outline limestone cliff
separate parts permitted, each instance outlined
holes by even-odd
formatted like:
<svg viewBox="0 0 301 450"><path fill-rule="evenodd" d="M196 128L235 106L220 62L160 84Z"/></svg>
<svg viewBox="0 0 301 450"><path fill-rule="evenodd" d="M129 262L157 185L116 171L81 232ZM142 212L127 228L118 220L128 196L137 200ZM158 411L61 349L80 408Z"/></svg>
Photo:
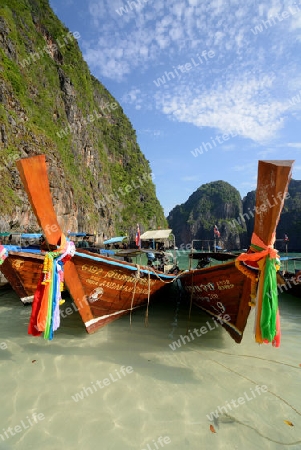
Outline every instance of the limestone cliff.
<svg viewBox="0 0 301 450"><path fill-rule="evenodd" d="M2 0L0 7L0 212L0 231L19 230L37 231L38 227L30 208L15 166L15 159L37 154L46 154L55 209L64 230L95 232L107 236L123 233L132 233L137 223L144 229L166 226L163 210L157 198L149 164L137 144L135 131L118 103L100 82L93 77L82 57L77 41L81 37L77 32L72 33L60 22L51 9L47 0Z"/></svg>
<svg viewBox="0 0 301 450"><path fill-rule="evenodd" d="M247 248L250 243L254 226L256 191L250 191L242 200L238 191L230 185L222 181L218 181L203 185L194 192L184 204L176 206L169 214L168 221L175 234L178 247L189 244L193 239L210 240L212 249L214 236L213 229L216 224L221 234L217 244L225 249L231 250ZM280 251L285 251L284 234L288 235L289 239L287 247L289 252L301 252L301 181L291 180L288 191L289 195L285 202L276 231L276 240L275 247ZM208 244L203 243L204 250Z"/></svg>
<svg viewBox="0 0 301 450"><path fill-rule="evenodd" d="M213 229L216 224L221 235L216 244L225 249L232 249L241 248L243 240L246 234L246 225L244 224L237 226L231 221L243 213L242 204L239 192L228 183L221 181L216 181L200 186L189 198L184 204L176 206L170 213L167 219L176 237L176 242L178 247L184 244L190 243L193 239L205 241L210 241L211 250L213 245L214 235ZM204 249L208 249L208 242L202 243Z"/></svg>
<svg viewBox="0 0 301 450"><path fill-rule="evenodd" d="M278 225L276 231L276 238L275 247L281 252L286 251L286 243L288 252L301 252L301 181L291 179L288 190L288 195L285 201ZM255 205L256 191L250 191L242 201L243 210L243 214L232 223L240 227L242 223L247 229L247 233L243 242L245 247L249 244L253 232L254 224ZM285 234L289 237L289 241L285 243L284 238Z"/></svg>

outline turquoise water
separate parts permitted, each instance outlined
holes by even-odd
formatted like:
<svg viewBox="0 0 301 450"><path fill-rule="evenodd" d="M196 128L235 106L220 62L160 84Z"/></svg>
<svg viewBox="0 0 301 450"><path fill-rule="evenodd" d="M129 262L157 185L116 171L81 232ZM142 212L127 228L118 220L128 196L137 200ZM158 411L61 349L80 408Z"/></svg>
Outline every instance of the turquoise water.
<svg viewBox="0 0 301 450"><path fill-rule="evenodd" d="M279 449L301 450L301 392L300 388L301 362L300 334L301 300L287 295L280 296L282 331L282 343L280 348L255 344L253 336L254 312L250 316L242 344L235 344L222 328L208 327L211 319L201 311L193 308L192 317L188 319L188 305L173 292L172 299L161 298L159 302L150 306L148 328L144 324L145 308L135 311L130 327L129 316L124 317L91 335L87 335L78 313L74 313L64 319L52 342L26 335L31 308L23 307L14 292L0 292L0 355L1 377L0 449L87 450L144 450L223 449L228 450ZM184 337L187 330L203 327L207 327L208 332L188 342ZM214 427L215 433L210 430L210 424ZM214 411L218 417L210 416Z"/></svg>

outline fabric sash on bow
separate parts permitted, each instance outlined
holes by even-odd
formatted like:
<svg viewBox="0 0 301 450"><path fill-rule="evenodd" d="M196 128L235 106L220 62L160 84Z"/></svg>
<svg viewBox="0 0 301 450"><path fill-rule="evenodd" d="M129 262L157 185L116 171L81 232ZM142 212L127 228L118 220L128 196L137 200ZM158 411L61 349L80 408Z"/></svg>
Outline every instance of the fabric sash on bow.
<svg viewBox="0 0 301 450"><path fill-rule="evenodd" d="M2 264L8 255L8 252L6 248L2 245L0 245L0 265L2 265Z"/></svg>
<svg viewBox="0 0 301 450"><path fill-rule="evenodd" d="M267 245L253 232L250 249L252 253L244 253L238 256L237 261L248 263L256 262L259 269L259 278L256 301L255 341L259 343L267 343L272 342L272 346L279 347L281 335L280 328L280 318L278 306L277 277L276 273L279 267L278 251L273 246L275 239L275 232L272 237L271 243ZM240 269L240 265L236 265Z"/></svg>
<svg viewBox="0 0 301 450"><path fill-rule="evenodd" d="M59 306L62 301L61 294L64 282L63 263L70 259L74 255L75 249L74 243L66 240L66 236L62 235L61 242L61 246L55 251L46 253L43 265L43 271L40 278L34 297L28 330L28 334L39 336L44 331L44 339L53 339L53 332L59 328L60 320Z"/></svg>

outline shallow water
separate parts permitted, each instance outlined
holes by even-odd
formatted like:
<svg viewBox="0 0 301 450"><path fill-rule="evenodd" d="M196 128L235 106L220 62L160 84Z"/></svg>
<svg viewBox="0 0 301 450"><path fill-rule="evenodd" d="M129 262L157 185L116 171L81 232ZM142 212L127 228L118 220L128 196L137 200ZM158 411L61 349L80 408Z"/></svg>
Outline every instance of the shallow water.
<svg viewBox="0 0 301 450"><path fill-rule="evenodd" d="M52 342L26 335L31 307L24 307L13 292L0 292L0 354L1 376L0 449L83 450L133 450L232 449L301 449L301 392L300 388L301 362L300 333L301 299L282 294L280 301L282 324L282 344L278 350L269 345L256 345L253 338L254 315L250 315L242 344L235 344L223 329L213 327L212 319L197 309L192 309L192 318L188 321L187 306L183 301L178 306L176 296L167 302L165 298L150 306L148 328L144 325L145 307L132 314L132 327L127 316L120 319L91 335L87 335L78 313L65 317ZM208 333L187 342L184 337L186 330L207 326ZM172 350L169 345L179 339L181 347ZM217 411L216 417L210 422L210 413ZM210 431L210 425L214 427L215 433ZM258 386L265 386L262 392Z"/></svg>

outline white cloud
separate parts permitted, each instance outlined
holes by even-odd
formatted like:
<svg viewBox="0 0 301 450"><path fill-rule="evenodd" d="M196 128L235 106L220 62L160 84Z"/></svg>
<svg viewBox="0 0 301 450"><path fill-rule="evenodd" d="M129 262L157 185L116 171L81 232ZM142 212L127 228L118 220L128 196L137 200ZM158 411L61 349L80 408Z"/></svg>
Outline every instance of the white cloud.
<svg viewBox="0 0 301 450"><path fill-rule="evenodd" d="M132 88L134 89L130 89L127 93L123 94L122 98L122 102L123 104L127 104L134 105L134 106L136 110L140 110L142 107L143 101L143 97L141 94L141 90L136 88Z"/></svg>
<svg viewBox="0 0 301 450"><path fill-rule="evenodd" d="M213 127L223 133L233 132L257 142L264 142L275 137L278 131L283 125L283 114L289 107L286 101L282 102L273 98L269 91L273 84L273 77L265 75L256 79L249 74L238 77L230 76L226 82L221 77L208 89L199 88L195 85L185 86L176 86L173 92L161 92L156 95L157 107L172 119L181 122L191 123L198 127Z"/></svg>
<svg viewBox="0 0 301 450"><path fill-rule="evenodd" d="M157 2L149 2L139 9L134 8L120 17L115 11L123 5L127 6L127 2L121 3L115 0L110 3L106 0L99 1L93 0L89 4L89 10L92 24L99 30L99 39L85 43L85 58L92 68L96 68L106 77L119 81L129 74L129 65L132 71L139 66L151 67L151 64L159 62L161 57L168 58L174 54L179 58L179 52L184 50L187 55L191 49L200 48L211 48L216 45L218 51L226 51L242 47L245 32L242 28L243 23L247 21L243 15L247 13L249 7L240 8L241 13L235 16L235 8L232 13L230 5L226 6L224 2L212 0L207 4L198 6L198 0L166 0L161 4ZM118 66L118 71L108 70L110 60L114 61L111 67ZM140 47L147 47L149 51L142 54L138 57ZM121 56L115 52L116 48L124 50ZM222 26L217 26L218 17L220 21ZM231 32L233 39L228 39ZM110 20L104 20L108 15Z"/></svg>
<svg viewBox="0 0 301 450"><path fill-rule="evenodd" d="M132 71L142 63L149 67L154 62L158 62L161 57L169 58L170 52L177 53L184 49L187 55L191 49L201 46L209 48L215 46L218 53L224 55L230 51L236 52L243 48L248 54L250 44L254 44L254 36L251 32L252 26L283 10L281 0L271 0L258 6L254 5L253 0L246 0L242 6L240 1L226 2L222 0L210 0L202 4L197 0L166 0L162 3L149 1L140 7L129 8L130 2L119 0L89 0L90 19L95 28L95 32L99 32L99 40L87 43L85 55L89 64L97 68L104 76L119 81L129 74L128 68L129 64ZM273 42L277 43L283 40L290 42L287 26L282 21L275 25ZM113 59L119 67L119 73L101 69L108 66L108 59ZM127 50L129 46L136 53L140 46L149 48L149 52L143 52L142 58L133 58L133 52ZM300 21L296 14L290 31L294 33ZM120 16L116 11L122 7L127 7L128 12ZM122 57L114 53L116 47L124 50ZM276 44L274 51L279 53L279 48ZM124 64L118 64L121 57ZM282 33L285 28L287 36ZM97 56L101 56L103 54L99 62ZM253 47L253 53L258 50Z"/></svg>
<svg viewBox="0 0 301 450"><path fill-rule="evenodd" d="M289 101L301 87L298 53L296 45L301 25L301 12L274 25L266 28L256 37L250 29L286 9L280 0L263 0L255 5L253 0L226 2L222 0L209 0L203 3L196 0L166 0L162 2L147 1L140 9L133 8L121 16L115 10L129 3L122 0L89 0L90 20L98 36L94 41L83 41L84 55L92 70L107 78L120 83L129 80L136 85L139 92L131 92L123 97L124 102L133 106L136 110L156 108L175 121L189 123L199 127L209 127L223 133L236 132L239 127L238 135L263 144L276 139L288 116L297 113L301 108L301 101L293 108ZM190 61L205 50L213 50L216 54L211 60L176 79L155 88L153 78L162 76L164 72Z"/></svg>
<svg viewBox="0 0 301 450"><path fill-rule="evenodd" d="M301 142L297 142L293 143L289 143L285 145L288 147L297 148L300 148L301 150Z"/></svg>

